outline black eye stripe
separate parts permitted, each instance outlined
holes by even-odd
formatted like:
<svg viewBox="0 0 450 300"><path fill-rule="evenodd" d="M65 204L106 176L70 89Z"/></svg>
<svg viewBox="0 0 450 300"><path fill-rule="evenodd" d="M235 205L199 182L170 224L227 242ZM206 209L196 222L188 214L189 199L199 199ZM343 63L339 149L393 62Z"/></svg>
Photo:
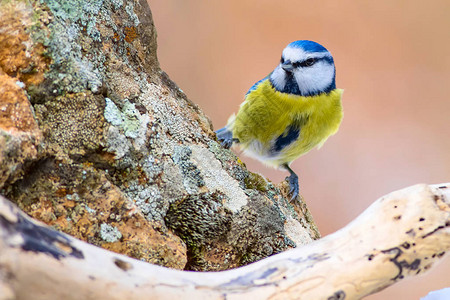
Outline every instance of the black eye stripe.
<svg viewBox="0 0 450 300"><path fill-rule="evenodd" d="M292 64L294 68L303 67L310 67L320 61L324 61L330 64L332 64L334 63L332 58L327 56L323 56L325 57L315 58L309 58L305 60L292 63Z"/></svg>
<svg viewBox="0 0 450 300"><path fill-rule="evenodd" d="M305 60L300 62L293 63L293 66L296 67L309 67L313 65L318 61L321 59L313 58L309 58Z"/></svg>
<svg viewBox="0 0 450 300"><path fill-rule="evenodd" d="M332 57L328 56L323 56L323 57L316 58L318 57L312 57L302 61L293 62L291 63L294 68L302 67L302 68L306 67L310 67L317 63L318 62L323 61L331 65L335 64L334 63L334 61ZM285 60L283 56L282 56L280 60L281 64L285 63Z"/></svg>

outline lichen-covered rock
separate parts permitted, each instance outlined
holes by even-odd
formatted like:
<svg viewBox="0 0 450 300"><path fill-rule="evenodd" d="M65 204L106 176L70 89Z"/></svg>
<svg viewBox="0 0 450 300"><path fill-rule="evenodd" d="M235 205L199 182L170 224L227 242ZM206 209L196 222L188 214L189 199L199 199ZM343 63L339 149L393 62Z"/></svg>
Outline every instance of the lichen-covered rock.
<svg viewBox="0 0 450 300"><path fill-rule="evenodd" d="M195 270L220 270L237 267L316 239L319 235L305 204L291 203L287 200L285 184L275 186L259 175L250 173L233 153L221 147L215 140L210 121L159 68L156 53L156 33L147 2L143 0L106 0L95 2L84 0L34 0L27 2L13 1L1 4L0 14L0 138L1 162L0 185L2 194L13 200L30 215L76 237L102 247L146 261L175 268Z"/></svg>
<svg viewBox="0 0 450 300"><path fill-rule="evenodd" d="M12 78L4 74L0 74L0 187L8 182L12 183L21 178L24 174L23 170L26 165L39 157L39 145L42 140L42 135L33 116L31 107L26 95L19 85L20 83L16 78Z"/></svg>
<svg viewBox="0 0 450 300"><path fill-rule="evenodd" d="M42 46L34 46L25 30L30 24L30 11L25 9L24 4L18 2L17 6L4 5L0 14L0 188L7 183L12 183L24 176L24 167L29 163L39 158L39 145L42 140L42 134L34 117L32 108L24 89L25 85L42 83L46 60L40 54Z"/></svg>

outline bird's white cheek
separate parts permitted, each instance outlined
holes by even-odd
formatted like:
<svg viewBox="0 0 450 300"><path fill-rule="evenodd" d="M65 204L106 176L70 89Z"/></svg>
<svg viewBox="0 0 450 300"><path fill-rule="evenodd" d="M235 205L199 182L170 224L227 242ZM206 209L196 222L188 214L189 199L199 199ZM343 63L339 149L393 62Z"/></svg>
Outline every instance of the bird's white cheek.
<svg viewBox="0 0 450 300"><path fill-rule="evenodd" d="M295 74L296 80L300 90L304 93L310 93L318 91L322 91L328 87L332 82L334 75L334 68L329 65L325 66L319 65L315 68L305 69Z"/></svg>
<svg viewBox="0 0 450 300"><path fill-rule="evenodd" d="M286 82L285 76L285 71L279 66L275 68L275 69L271 75L270 78L272 82L278 90L283 90L285 86Z"/></svg>

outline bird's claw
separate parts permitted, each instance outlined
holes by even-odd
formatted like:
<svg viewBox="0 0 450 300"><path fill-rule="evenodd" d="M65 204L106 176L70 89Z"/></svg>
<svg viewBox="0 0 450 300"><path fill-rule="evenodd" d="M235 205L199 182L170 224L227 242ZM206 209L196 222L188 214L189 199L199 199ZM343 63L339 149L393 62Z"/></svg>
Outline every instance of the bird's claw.
<svg viewBox="0 0 450 300"><path fill-rule="evenodd" d="M289 191L290 201L291 201L297 198L299 194L299 189L298 176L294 173L293 172L290 176L286 177L286 179L289 183L289 187L290 187Z"/></svg>
<svg viewBox="0 0 450 300"><path fill-rule="evenodd" d="M227 149L230 149L233 143L232 139L228 139L224 140L220 140L222 141L218 140L220 141L222 146Z"/></svg>
<svg viewBox="0 0 450 300"><path fill-rule="evenodd" d="M227 149L231 148L234 142L239 142L239 140L235 138L233 138L232 132L225 127L216 131L216 133L218 140L223 147Z"/></svg>

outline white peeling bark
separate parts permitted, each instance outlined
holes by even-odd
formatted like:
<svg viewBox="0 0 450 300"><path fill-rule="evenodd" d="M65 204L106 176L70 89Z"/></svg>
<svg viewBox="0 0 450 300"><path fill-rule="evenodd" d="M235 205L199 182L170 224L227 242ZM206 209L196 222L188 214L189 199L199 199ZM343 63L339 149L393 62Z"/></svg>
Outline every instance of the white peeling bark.
<svg viewBox="0 0 450 300"><path fill-rule="evenodd" d="M223 272L207 273L183 272L152 265L101 249L52 230L45 226L30 219L3 197L0 202L0 300L11 299L234 299L357 299L380 290L408 276L421 274L427 270L437 261L443 258L450 247L450 184L435 185L418 185L394 192L376 201L355 220L339 231L308 245L276 255L245 267Z"/></svg>

